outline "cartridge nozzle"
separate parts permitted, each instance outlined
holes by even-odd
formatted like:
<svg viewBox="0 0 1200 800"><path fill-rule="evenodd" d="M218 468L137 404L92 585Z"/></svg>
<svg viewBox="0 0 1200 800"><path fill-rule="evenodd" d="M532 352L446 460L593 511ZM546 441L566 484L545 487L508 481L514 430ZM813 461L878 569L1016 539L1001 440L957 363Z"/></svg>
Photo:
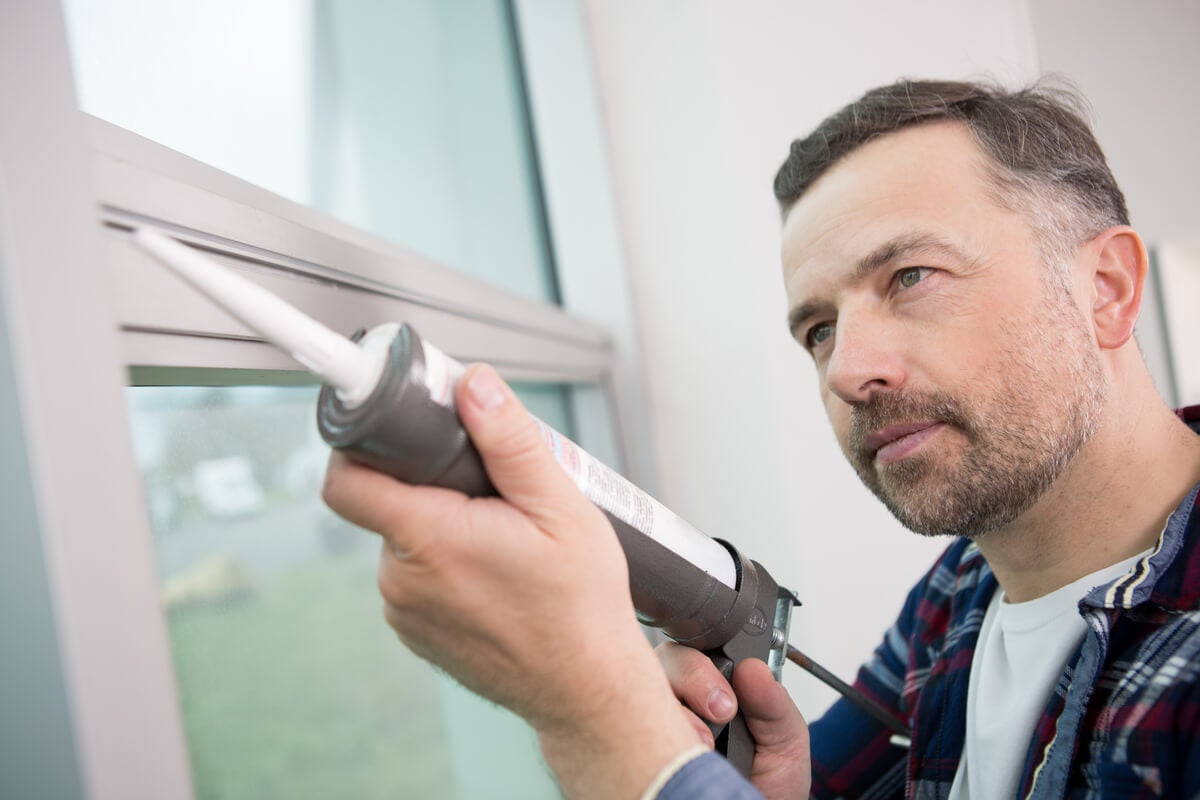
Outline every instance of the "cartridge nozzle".
<svg viewBox="0 0 1200 800"><path fill-rule="evenodd" d="M348 406L356 406L365 400L378 383L384 365L381 353L367 351L264 289L194 249L150 229L142 228L134 233L134 242L237 319L289 354L294 359L335 389L340 400Z"/></svg>

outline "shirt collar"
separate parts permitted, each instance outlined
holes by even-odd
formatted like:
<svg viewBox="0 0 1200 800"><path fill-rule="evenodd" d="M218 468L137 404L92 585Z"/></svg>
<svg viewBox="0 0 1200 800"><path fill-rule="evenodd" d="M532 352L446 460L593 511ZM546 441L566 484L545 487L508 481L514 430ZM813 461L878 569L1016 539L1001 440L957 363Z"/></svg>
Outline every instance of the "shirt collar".
<svg viewBox="0 0 1200 800"><path fill-rule="evenodd" d="M1086 604L1101 608L1129 608L1148 601L1170 612L1182 612L1200 608L1200 484L1197 484L1169 516L1153 550L1134 565L1128 573L1109 584L1095 588L1085 599ZM1177 410L1176 414L1200 435L1200 405Z"/></svg>

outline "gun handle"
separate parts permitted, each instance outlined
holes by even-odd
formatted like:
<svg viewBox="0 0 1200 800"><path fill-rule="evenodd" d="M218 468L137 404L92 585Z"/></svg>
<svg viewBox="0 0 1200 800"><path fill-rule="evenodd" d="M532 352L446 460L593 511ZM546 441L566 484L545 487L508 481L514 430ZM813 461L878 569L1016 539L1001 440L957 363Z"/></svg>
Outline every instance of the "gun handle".
<svg viewBox="0 0 1200 800"><path fill-rule="evenodd" d="M733 719L726 723L706 722L714 737L715 751L723 756L744 776L748 777L751 771L755 750L755 741L750 734L743 715L739 710ZM709 657L727 680L731 681L735 662L720 652L708 652Z"/></svg>
<svg viewBox="0 0 1200 800"><path fill-rule="evenodd" d="M747 779L750 775L755 754L755 742L748 729L743 714L739 711L716 739L716 751L721 754Z"/></svg>
<svg viewBox="0 0 1200 800"><path fill-rule="evenodd" d="M781 680L782 668L787 652L787 632L789 628L791 609L800 603L789 590L778 586L756 562L750 562L754 568L757 594L755 612L750 618L756 624L744 626L740 632L720 647L706 650L705 654L731 684L735 663L746 658L758 658L767 663L777 681ZM722 755L748 779L752 768L756 745L740 710L728 724L707 723L714 737L716 751Z"/></svg>

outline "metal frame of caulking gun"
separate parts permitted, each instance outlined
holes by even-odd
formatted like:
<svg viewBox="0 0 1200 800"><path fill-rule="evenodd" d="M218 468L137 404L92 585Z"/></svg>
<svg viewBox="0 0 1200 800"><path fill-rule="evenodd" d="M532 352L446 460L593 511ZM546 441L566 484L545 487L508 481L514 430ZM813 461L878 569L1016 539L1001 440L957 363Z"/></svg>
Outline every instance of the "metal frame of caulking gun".
<svg viewBox="0 0 1200 800"><path fill-rule="evenodd" d="M757 658L767 663L777 681L782 681L782 667L786 654L791 611L801 603L790 590L779 586L759 563L745 558L727 542L718 540L730 550L738 567L738 600L727 619L734 624L744 620L740 628L726 641L714 650L706 648L705 652L728 681L732 681L733 670L737 663L748 658ZM750 776L755 750L755 742L740 710L726 726L709 723L717 748L743 775ZM729 622L722 622L728 631Z"/></svg>

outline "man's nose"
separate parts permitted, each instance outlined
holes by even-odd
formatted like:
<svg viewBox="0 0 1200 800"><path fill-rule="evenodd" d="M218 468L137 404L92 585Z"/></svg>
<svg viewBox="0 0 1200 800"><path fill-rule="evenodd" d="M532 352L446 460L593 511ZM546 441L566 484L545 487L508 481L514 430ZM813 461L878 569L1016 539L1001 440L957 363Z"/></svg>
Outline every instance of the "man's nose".
<svg viewBox="0 0 1200 800"><path fill-rule="evenodd" d="M840 315L834 336L834 349L827 364L825 379L830 391L846 403L853 405L867 401L873 393L895 390L903 386L907 376L897 332L878 316L868 313Z"/></svg>

